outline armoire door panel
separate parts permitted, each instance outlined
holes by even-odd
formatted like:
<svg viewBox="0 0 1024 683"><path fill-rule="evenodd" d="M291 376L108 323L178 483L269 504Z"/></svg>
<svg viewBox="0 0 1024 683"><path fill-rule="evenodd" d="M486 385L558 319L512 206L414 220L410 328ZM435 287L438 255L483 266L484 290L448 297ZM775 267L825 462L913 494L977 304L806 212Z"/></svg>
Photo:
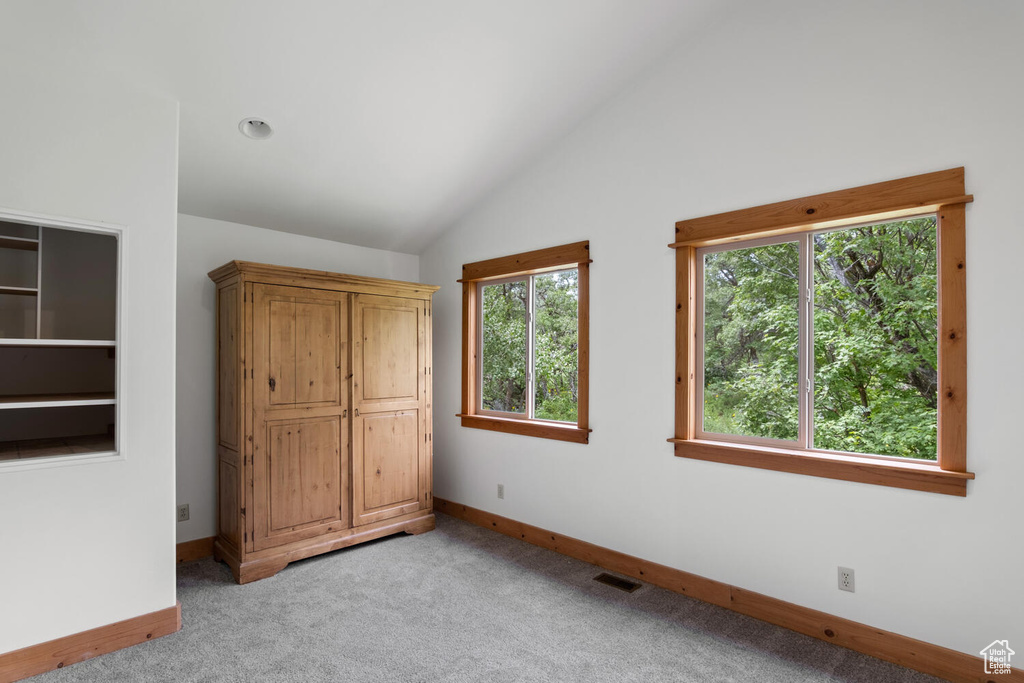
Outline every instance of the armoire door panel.
<svg viewBox="0 0 1024 683"><path fill-rule="evenodd" d="M418 363L417 334L417 308L377 306L362 306L362 326L364 347L362 372L363 382L363 396L365 400L382 399L415 398L418 391L416 367Z"/></svg>
<svg viewBox="0 0 1024 683"><path fill-rule="evenodd" d="M276 286L257 285L255 289L254 324L255 329L254 356L266 365L255 370L263 376L256 383L257 395L263 399L257 403L269 408L283 408L301 405L340 405L343 399L343 377L347 376L347 338L348 334L347 295L343 293Z"/></svg>
<svg viewBox="0 0 1024 683"><path fill-rule="evenodd" d="M354 374L353 387L355 418L353 425L353 487L354 525L367 524L414 511L423 507L423 457L426 452L426 360L425 305L423 301L375 295L356 295L353 299Z"/></svg>
<svg viewBox="0 0 1024 683"><path fill-rule="evenodd" d="M338 415L314 419L275 420L266 422L254 458L254 492L257 499L255 539L257 549L278 545L322 533L323 527L331 525L338 529L347 527L348 491L347 459L343 457L345 420Z"/></svg>
<svg viewBox="0 0 1024 683"><path fill-rule="evenodd" d="M367 511L412 501L417 498L418 481L419 421L416 410L362 416L363 457L362 478L363 510Z"/></svg>
<svg viewBox="0 0 1024 683"><path fill-rule="evenodd" d="M334 402L339 400L339 329L343 323L339 306L333 303L319 304L301 302L296 304L296 359L295 372L296 392L295 403Z"/></svg>
<svg viewBox="0 0 1024 683"><path fill-rule="evenodd" d="M267 458L270 508L270 531L289 529L311 523L338 517L340 495L340 427L336 419L317 422L299 422L269 425Z"/></svg>
<svg viewBox="0 0 1024 683"><path fill-rule="evenodd" d="M269 344L269 385L269 405L290 405L296 403L296 308L293 300L269 300L265 322Z"/></svg>
<svg viewBox="0 0 1024 683"><path fill-rule="evenodd" d="M357 343L355 357L357 381L354 391L357 404L375 404L378 408L416 406L423 397L423 371L425 350L423 346L424 307L422 302L394 297L359 295L354 298L354 331Z"/></svg>

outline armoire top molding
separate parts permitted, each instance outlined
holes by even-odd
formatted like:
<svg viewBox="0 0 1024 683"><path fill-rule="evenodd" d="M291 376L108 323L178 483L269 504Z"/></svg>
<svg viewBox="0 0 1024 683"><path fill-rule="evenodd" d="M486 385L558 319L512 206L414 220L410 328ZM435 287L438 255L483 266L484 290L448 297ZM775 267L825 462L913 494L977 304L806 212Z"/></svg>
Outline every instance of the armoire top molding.
<svg viewBox="0 0 1024 683"><path fill-rule="evenodd" d="M433 285L359 276L332 272L234 260L212 271L207 275L216 283L238 276L245 281L254 281L284 285L291 285L308 287L314 285L324 289L348 291L397 296L407 298L429 299L440 287Z"/></svg>

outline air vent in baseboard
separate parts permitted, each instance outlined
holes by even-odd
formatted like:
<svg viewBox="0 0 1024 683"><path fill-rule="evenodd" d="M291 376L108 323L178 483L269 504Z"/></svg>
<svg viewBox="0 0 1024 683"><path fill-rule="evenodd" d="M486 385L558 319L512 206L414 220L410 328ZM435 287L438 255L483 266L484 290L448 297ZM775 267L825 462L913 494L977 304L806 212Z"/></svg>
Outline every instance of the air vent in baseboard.
<svg viewBox="0 0 1024 683"><path fill-rule="evenodd" d="M632 593L641 587L640 583L635 582L605 573L602 573L594 578L594 580L604 584L626 592Z"/></svg>

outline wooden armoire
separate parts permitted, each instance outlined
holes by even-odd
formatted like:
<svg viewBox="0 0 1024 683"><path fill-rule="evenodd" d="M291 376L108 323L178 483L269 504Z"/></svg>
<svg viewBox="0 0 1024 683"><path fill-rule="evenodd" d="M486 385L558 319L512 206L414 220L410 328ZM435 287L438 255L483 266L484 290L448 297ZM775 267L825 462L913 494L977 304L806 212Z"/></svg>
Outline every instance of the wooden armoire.
<svg viewBox="0 0 1024 683"><path fill-rule="evenodd" d="M217 286L217 390L219 529L214 545L214 557L227 563L240 584L274 575L293 561L398 532L417 533L432 530L431 296L439 287L246 262L233 261L208 274Z"/></svg>

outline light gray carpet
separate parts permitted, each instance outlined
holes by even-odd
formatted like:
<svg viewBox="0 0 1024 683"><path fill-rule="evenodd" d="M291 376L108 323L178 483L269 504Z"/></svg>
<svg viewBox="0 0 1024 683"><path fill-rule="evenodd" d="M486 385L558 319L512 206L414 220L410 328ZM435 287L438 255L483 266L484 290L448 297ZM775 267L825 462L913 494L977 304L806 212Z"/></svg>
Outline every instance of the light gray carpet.
<svg viewBox="0 0 1024 683"><path fill-rule="evenodd" d="M416 536L395 536L293 564L273 578L242 586L234 584L227 567L206 559L180 566L177 583L185 627L176 634L33 678L34 683L83 681L124 682L162 681L291 682L445 682L580 681L585 683L768 681L788 682L935 683L936 679L648 585L631 594L592 581L600 569L438 513L436 531Z"/></svg>

